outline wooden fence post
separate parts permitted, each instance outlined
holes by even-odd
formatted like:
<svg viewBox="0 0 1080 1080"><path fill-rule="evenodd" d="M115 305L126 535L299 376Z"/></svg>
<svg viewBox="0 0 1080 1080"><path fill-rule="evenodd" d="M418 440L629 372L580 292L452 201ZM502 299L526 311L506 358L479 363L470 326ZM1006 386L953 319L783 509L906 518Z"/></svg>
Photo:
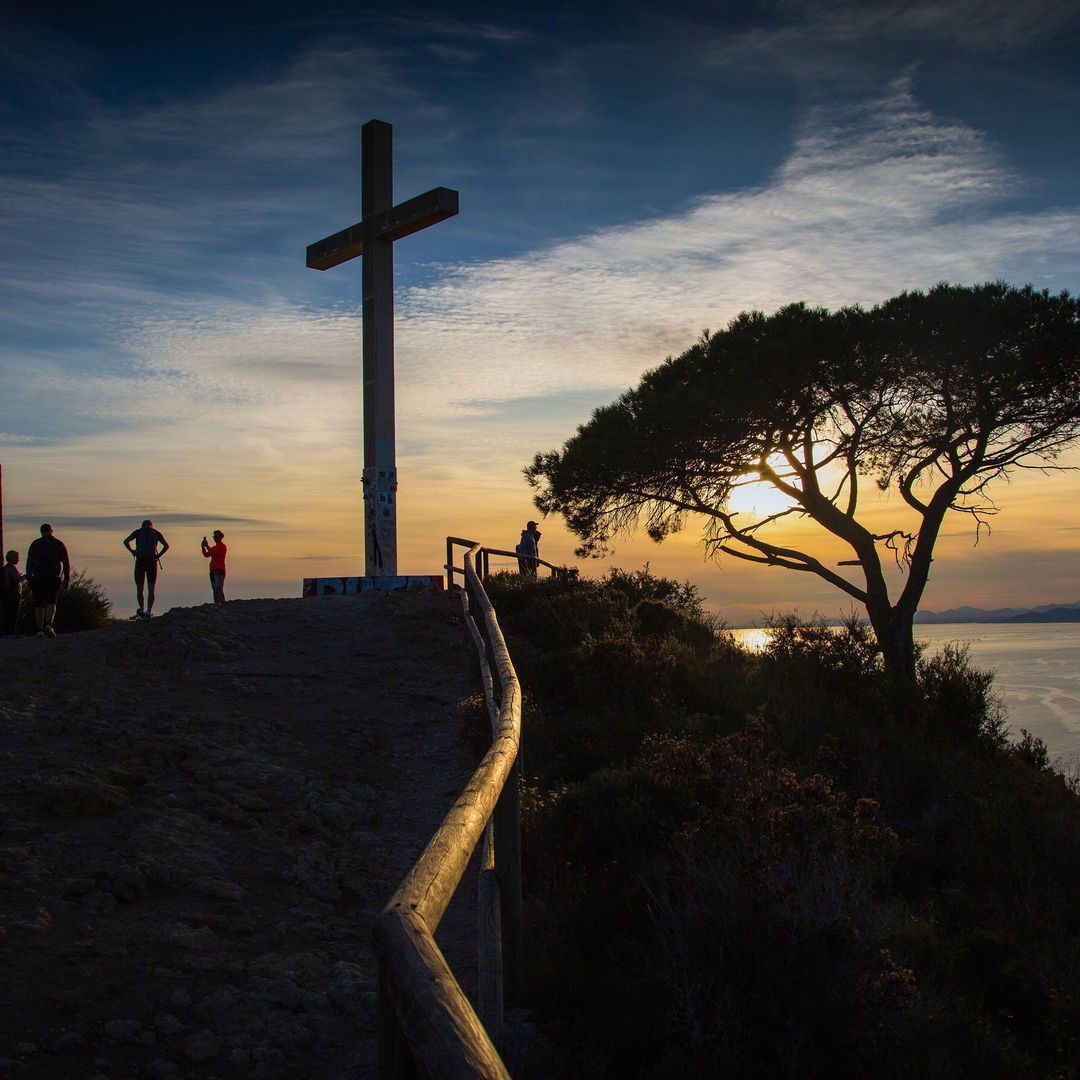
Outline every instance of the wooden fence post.
<svg viewBox="0 0 1080 1080"><path fill-rule="evenodd" d="M377 962L377 977L379 990L377 1004L378 1055L378 1080L419 1080L419 1075L408 1043L394 1009L383 962L380 957Z"/></svg>
<svg viewBox="0 0 1080 1080"><path fill-rule="evenodd" d="M520 819L520 755L513 767L498 801L493 815L495 858L495 866L501 901L504 985L511 999L518 991L522 937L521 933L522 913L522 881Z"/></svg>
<svg viewBox="0 0 1080 1080"><path fill-rule="evenodd" d="M493 830L489 823L482 846L481 868L478 883L478 1014L496 1049L501 1051L503 1047L504 998L504 978L503 945L501 926L501 901L498 877L494 867Z"/></svg>

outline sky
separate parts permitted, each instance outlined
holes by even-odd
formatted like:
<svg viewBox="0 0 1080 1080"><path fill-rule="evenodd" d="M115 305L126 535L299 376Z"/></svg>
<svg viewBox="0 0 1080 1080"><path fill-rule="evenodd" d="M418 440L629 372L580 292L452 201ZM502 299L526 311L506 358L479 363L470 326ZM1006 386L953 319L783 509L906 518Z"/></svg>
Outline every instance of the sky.
<svg viewBox="0 0 1080 1080"><path fill-rule="evenodd" d="M305 246L360 219L360 126L373 117L393 124L397 202L439 185L459 190L461 214L395 244L399 571L439 573L450 534L509 549L535 511L521 469L664 360L748 308L769 311L796 300L827 307L880 302L906 289L992 280L1080 291L1080 8L1070 0L864 2L438 4L60 2L0 0L0 436L5 546L24 550L45 520L69 546L73 562L105 586L120 615L136 605L123 538L149 516L172 544L159 581L157 611L211 599L198 539L218 527L227 535L230 597L298 596L303 577L362 574L360 260L322 272L305 268ZM941 538L924 608L1017 606L1080 599L1080 473L1024 474L996 493L1001 512L976 546L969 519L958 516ZM642 567L693 583L733 626L772 611L846 613L849 599L808 574L707 560L694 523L659 546L635 535L583 573ZM543 557L573 564L575 541L556 516L540 521Z"/></svg>

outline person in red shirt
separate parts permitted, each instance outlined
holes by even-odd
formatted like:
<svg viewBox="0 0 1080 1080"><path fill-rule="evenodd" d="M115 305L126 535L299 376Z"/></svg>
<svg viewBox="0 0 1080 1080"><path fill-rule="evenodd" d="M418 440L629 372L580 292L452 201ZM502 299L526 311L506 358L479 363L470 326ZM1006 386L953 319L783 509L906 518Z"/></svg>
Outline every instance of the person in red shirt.
<svg viewBox="0 0 1080 1080"><path fill-rule="evenodd" d="M227 547L223 542L224 534L219 530L215 530L212 535L214 540L214 545L209 545L205 536L201 539L201 548L203 556L210 559L209 570L209 577L215 604L221 605L225 603L224 584L226 573L226 561Z"/></svg>

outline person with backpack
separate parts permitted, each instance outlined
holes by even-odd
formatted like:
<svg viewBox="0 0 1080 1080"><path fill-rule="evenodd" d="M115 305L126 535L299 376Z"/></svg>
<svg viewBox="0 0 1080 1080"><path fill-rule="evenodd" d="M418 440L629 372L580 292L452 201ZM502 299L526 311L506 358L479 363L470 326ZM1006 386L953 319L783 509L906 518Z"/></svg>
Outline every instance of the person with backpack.
<svg viewBox="0 0 1080 1080"><path fill-rule="evenodd" d="M520 542L516 546L515 550L518 556L519 571L522 575L536 577L537 571L538 545L542 534L538 530L537 521L528 521L525 530L522 530Z"/></svg>
<svg viewBox="0 0 1080 1080"><path fill-rule="evenodd" d="M35 610L36 636L55 637L54 621L60 591L67 588L70 582L70 561L65 544L54 536L52 524L45 523L40 526L41 535L30 544L27 554L26 573Z"/></svg>
<svg viewBox="0 0 1080 1080"><path fill-rule="evenodd" d="M154 527L151 519L145 519L139 529L135 530L124 539L123 544L135 560L134 577L137 593L138 609L133 619L148 619L152 617L160 558L169 550L169 545L162 534ZM144 610L144 583L149 586L146 592L146 604Z"/></svg>

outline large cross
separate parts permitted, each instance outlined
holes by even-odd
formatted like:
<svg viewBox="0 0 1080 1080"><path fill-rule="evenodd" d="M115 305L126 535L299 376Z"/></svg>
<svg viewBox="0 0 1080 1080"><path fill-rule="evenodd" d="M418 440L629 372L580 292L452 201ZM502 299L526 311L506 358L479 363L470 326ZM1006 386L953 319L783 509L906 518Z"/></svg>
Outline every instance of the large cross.
<svg viewBox="0 0 1080 1080"><path fill-rule="evenodd" d="M324 270L362 255L363 491L365 526L365 575L376 578L397 576L395 411L394 394L393 242L458 213L458 192L441 186L400 204L393 206L392 126L374 119L362 127L362 221L307 247L307 267Z"/></svg>

